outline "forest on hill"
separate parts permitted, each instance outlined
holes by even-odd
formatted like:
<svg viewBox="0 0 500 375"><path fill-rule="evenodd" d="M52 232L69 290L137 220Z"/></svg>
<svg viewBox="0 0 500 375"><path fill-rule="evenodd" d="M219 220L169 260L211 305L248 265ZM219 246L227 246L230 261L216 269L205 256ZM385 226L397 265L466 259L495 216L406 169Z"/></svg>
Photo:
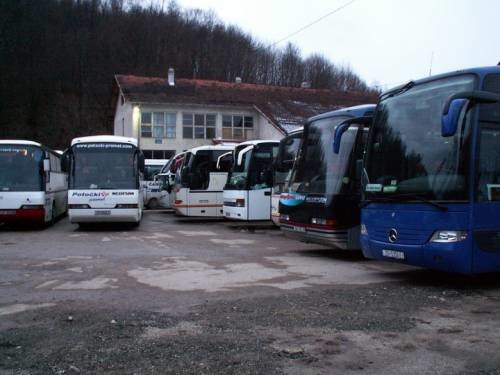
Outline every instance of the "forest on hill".
<svg viewBox="0 0 500 375"><path fill-rule="evenodd" d="M320 54L304 57L296 46L289 44L282 48L270 47L233 25L227 25L210 12L193 9L182 9L174 1L166 2L164 8L149 2L114 0L1 0L0 8L0 138L23 138L36 140L56 148L65 148L72 137L76 136L111 132L113 117L112 98L113 78L115 74L127 74L166 77L168 68L174 67L178 78L196 78L232 81L239 76L245 82L297 87L304 81L310 82L312 88L368 92L372 90L348 67L337 66Z"/></svg>

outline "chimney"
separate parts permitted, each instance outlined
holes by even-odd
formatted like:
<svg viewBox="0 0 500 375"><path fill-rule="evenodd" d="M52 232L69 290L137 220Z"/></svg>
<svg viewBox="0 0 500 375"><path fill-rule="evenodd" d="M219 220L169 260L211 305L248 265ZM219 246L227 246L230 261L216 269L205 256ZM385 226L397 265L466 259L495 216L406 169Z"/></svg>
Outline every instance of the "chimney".
<svg viewBox="0 0 500 375"><path fill-rule="evenodd" d="M240 84L242 83L242 78L240 77L235 77L235 83Z"/></svg>
<svg viewBox="0 0 500 375"><path fill-rule="evenodd" d="M173 68L169 68L168 71L168 86L172 87L175 86L175 73Z"/></svg>
<svg viewBox="0 0 500 375"><path fill-rule="evenodd" d="M301 83L301 88L307 88L305 89L311 88L311 83L307 81L305 81Z"/></svg>

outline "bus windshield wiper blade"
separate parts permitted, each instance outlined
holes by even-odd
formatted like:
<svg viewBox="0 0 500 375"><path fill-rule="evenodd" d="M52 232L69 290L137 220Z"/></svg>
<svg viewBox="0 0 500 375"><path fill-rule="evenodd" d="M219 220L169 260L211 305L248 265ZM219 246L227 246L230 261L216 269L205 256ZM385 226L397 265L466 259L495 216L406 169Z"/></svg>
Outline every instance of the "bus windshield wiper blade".
<svg viewBox="0 0 500 375"><path fill-rule="evenodd" d="M396 96L410 89L415 85L414 81L410 81L405 84L386 93L381 95L381 100Z"/></svg>
<svg viewBox="0 0 500 375"><path fill-rule="evenodd" d="M404 202L408 200L402 200L397 198L406 198L409 200L413 200L428 204L442 211L448 211L448 207L434 201L424 198L418 194L414 194L408 193L410 194L398 194L385 197L376 197L370 200L365 200L361 202L360 206L363 207L371 203L382 202Z"/></svg>

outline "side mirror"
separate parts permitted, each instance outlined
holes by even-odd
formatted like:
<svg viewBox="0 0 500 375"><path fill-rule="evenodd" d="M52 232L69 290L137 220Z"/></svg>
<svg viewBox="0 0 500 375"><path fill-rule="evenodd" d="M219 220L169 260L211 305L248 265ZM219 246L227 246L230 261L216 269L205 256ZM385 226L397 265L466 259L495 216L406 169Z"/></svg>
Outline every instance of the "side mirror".
<svg viewBox="0 0 500 375"><path fill-rule="evenodd" d="M44 159L43 162L43 168L44 172L49 172L50 170L50 159Z"/></svg>
<svg viewBox="0 0 500 375"><path fill-rule="evenodd" d="M500 95L495 93L486 91L475 90L473 91L468 91L460 92L450 96L444 104L441 123L442 127L442 136L445 137L453 136L457 132L459 118L462 111L466 106L468 101L475 103L496 103L500 102Z"/></svg>
<svg viewBox="0 0 500 375"><path fill-rule="evenodd" d="M453 99L449 104L447 113L443 113L441 120L441 135L444 137L450 137L455 135L458 128L459 118L460 120L460 115L466 106L468 101L465 99Z"/></svg>
<svg viewBox="0 0 500 375"><path fill-rule="evenodd" d="M140 152L138 156L138 167L140 172L143 173L145 169L145 158L142 152Z"/></svg>
<svg viewBox="0 0 500 375"><path fill-rule="evenodd" d="M339 154L342 136L349 127L349 124L342 124L336 127L334 134L333 151L335 154Z"/></svg>
<svg viewBox="0 0 500 375"><path fill-rule="evenodd" d="M70 163L69 150L65 150L61 156L61 170L66 173L68 173L70 168L69 169Z"/></svg>
<svg viewBox="0 0 500 375"><path fill-rule="evenodd" d="M373 118L372 116L363 116L359 117L356 117L346 120L339 124L335 130L334 134L333 151L336 154L338 154L340 150L341 140L342 136L351 124L356 124L366 126L372 122Z"/></svg>
<svg viewBox="0 0 500 375"><path fill-rule="evenodd" d="M355 175L357 180L360 181L361 181L362 174L363 170L363 161L362 159L358 159L357 161L356 159L355 170Z"/></svg>

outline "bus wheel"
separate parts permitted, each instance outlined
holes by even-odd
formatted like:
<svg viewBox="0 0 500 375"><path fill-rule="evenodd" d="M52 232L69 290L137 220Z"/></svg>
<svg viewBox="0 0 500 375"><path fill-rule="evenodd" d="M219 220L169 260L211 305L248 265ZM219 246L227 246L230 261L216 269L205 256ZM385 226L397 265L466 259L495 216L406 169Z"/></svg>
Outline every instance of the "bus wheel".
<svg viewBox="0 0 500 375"><path fill-rule="evenodd" d="M149 208L147 209L155 209L159 208L159 204L158 199L154 198L152 198L148 203L147 207Z"/></svg>

